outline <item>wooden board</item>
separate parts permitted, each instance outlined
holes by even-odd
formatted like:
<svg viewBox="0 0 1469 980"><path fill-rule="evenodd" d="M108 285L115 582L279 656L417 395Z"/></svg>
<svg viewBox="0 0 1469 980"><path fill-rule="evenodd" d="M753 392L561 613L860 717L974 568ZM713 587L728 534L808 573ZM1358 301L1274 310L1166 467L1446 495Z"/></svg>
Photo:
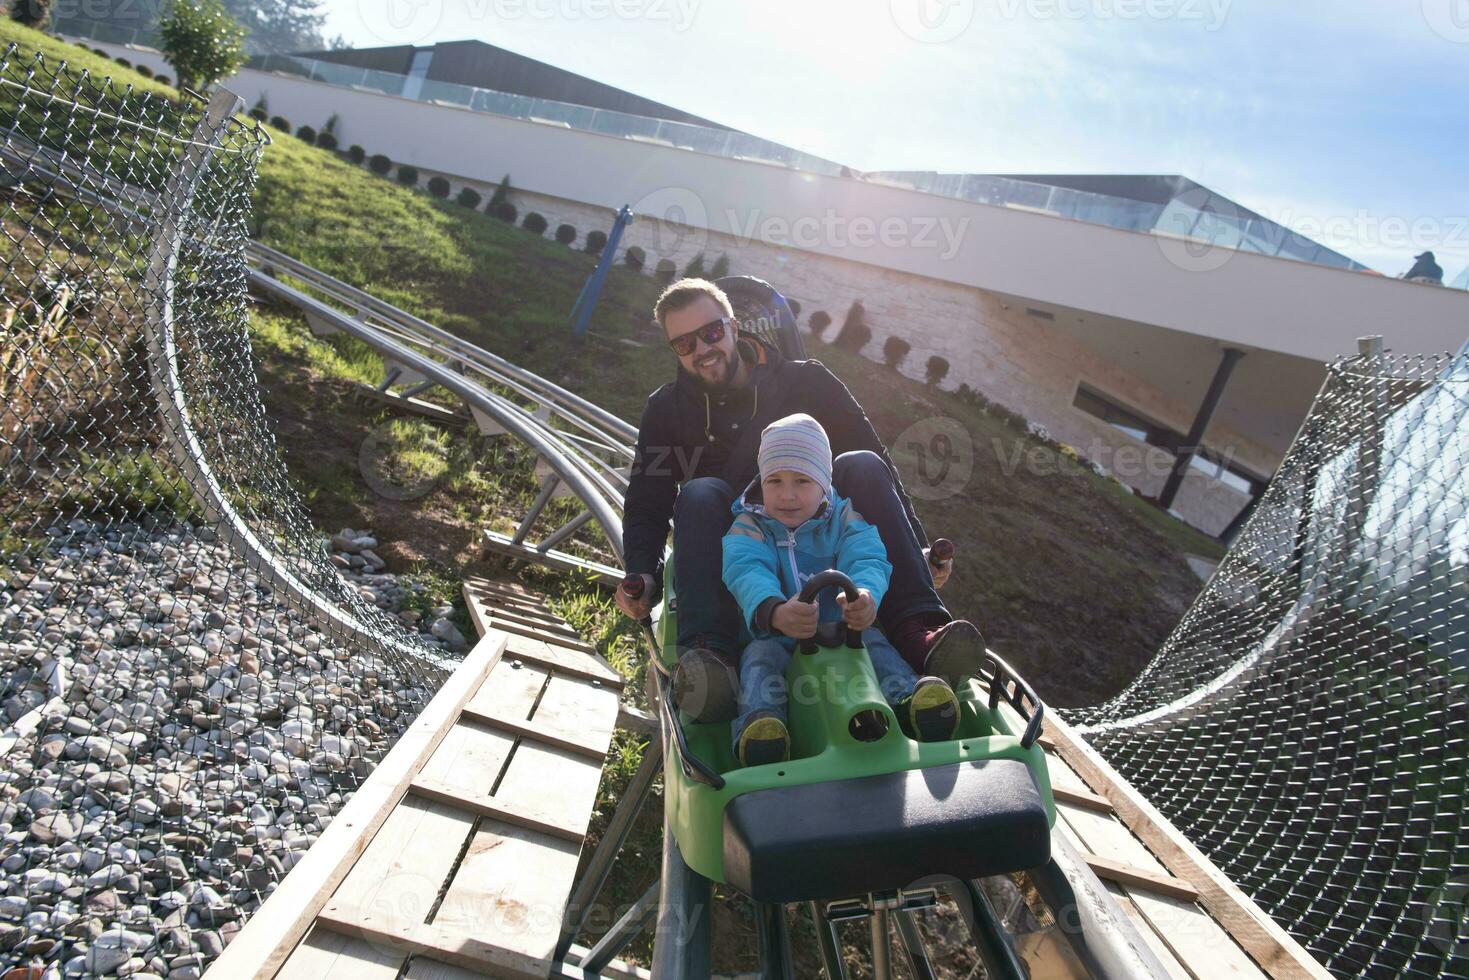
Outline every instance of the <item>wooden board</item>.
<svg viewBox="0 0 1469 980"><path fill-rule="evenodd" d="M210 971L210 980L283 976L360 978L434 977L451 980L469 976L543 977L549 974L613 730L620 716L621 678L594 654L573 649L571 634L555 645L495 628L490 630L328 830ZM483 596L470 605L478 626L494 622L493 597ZM609 975L637 975L616 964ZM508 654L512 642L526 654Z"/></svg>
<svg viewBox="0 0 1469 980"><path fill-rule="evenodd" d="M393 810L363 855L324 908L333 917L395 929L406 924L427 921L433 910L443 883L452 872L474 828L477 818L447 804L409 797Z"/></svg>
<svg viewBox="0 0 1469 980"><path fill-rule="evenodd" d="M466 412L452 410L431 402L414 397L406 398L399 394L391 391L383 391L373 386L359 382L357 394L401 410L427 418L434 421L453 426L461 426L470 421L470 415Z"/></svg>
<svg viewBox="0 0 1469 980"><path fill-rule="evenodd" d="M619 688L625 683L621 675L598 656L551 645L534 638L511 634L506 640L507 660L519 659L524 662L555 669L559 673L583 677Z"/></svg>
<svg viewBox="0 0 1469 980"><path fill-rule="evenodd" d="M510 662L517 660L562 673L594 680L621 689L625 679L586 643L570 648L564 643L548 643L543 635L529 629L503 629L509 634L506 660ZM465 582L463 591L471 618L477 630L482 633L503 628L495 623L495 609L492 599L481 592L476 583L484 580Z"/></svg>
<svg viewBox="0 0 1469 980"><path fill-rule="evenodd" d="M563 621L549 614L537 613L527 610L523 611L513 608L509 604L497 605L492 615L492 625L502 627L506 624L513 624L536 632L557 635L574 640L576 646L586 646L578 632Z"/></svg>
<svg viewBox="0 0 1469 980"><path fill-rule="evenodd" d="M1118 819L1146 845L1146 849L1166 870L1194 887L1200 893L1200 904L1270 977L1280 980L1331 980L1331 975L1305 949L1208 860L1205 855L1117 773L1065 723L1048 717L1047 725L1058 754L1096 792L1106 797L1115 809ZM1139 907L1147 914L1149 905L1139 900Z"/></svg>
<svg viewBox="0 0 1469 980"><path fill-rule="evenodd" d="M1168 946L1154 930L1150 921L1144 917L1127 892L1120 886L1111 882L1103 882L1118 905L1133 923L1135 929L1143 938L1173 980L1208 980L1196 976L1176 957Z"/></svg>
<svg viewBox="0 0 1469 980"><path fill-rule="evenodd" d="M315 926L276 976L278 980L395 980L406 957L403 953L383 944L374 944Z"/></svg>
<svg viewBox="0 0 1469 980"><path fill-rule="evenodd" d="M494 938L496 947L518 953L545 965L545 972L549 972L563 919L569 888L578 864L579 844L487 819L482 821L435 917L435 926L455 933Z"/></svg>
<svg viewBox="0 0 1469 980"><path fill-rule="evenodd" d="M552 645L590 654L596 656L596 651L594 647L573 634L549 632L537 626L528 626L498 615L491 618L491 628L502 630L508 633L539 640Z"/></svg>
<svg viewBox="0 0 1469 980"><path fill-rule="evenodd" d="M209 969L210 980L274 977L310 928L315 915L342 882L463 708L501 658L507 637L494 632L481 639L458 668L296 866Z"/></svg>
<svg viewBox="0 0 1469 980"><path fill-rule="evenodd" d="M1215 977L1257 980L1265 975L1234 938L1197 903L1197 893L1192 891L1189 897L1166 893L1172 889L1160 889L1157 883L1140 879L1123 880L1094 867L1099 876L1109 878L1131 901L1135 909L1159 940L1192 975L1210 980ZM1133 833L1112 815L1105 815L1083 807L1061 806L1059 822L1080 851L1105 855L1113 864L1148 875L1172 878L1168 871ZM1060 758L1052 758L1049 767L1053 777L1064 783L1081 782L1080 777Z"/></svg>
<svg viewBox="0 0 1469 980"><path fill-rule="evenodd" d="M1119 884L1125 887L1134 886L1150 893L1172 897L1191 903L1197 902L1199 896L1197 891L1182 881L1164 872L1141 869L1133 865L1092 853L1082 852L1081 856L1096 875L1101 879Z"/></svg>

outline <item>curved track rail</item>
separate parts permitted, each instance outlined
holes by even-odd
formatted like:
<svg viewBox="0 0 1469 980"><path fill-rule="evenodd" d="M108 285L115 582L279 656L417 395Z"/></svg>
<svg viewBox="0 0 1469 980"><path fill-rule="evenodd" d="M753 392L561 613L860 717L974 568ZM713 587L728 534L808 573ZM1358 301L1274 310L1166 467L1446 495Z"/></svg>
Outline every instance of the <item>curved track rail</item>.
<svg viewBox="0 0 1469 980"><path fill-rule="evenodd" d="M249 250L252 287L303 312L316 331L343 331L373 348L384 360L385 379L378 392L403 401L431 387L441 387L460 398L484 430L509 432L537 452L547 471L538 495L512 542L519 547L558 486L563 486L585 506L584 512L523 551L529 556L549 554L552 547L592 520L600 526L606 545L619 566L622 560L621 508L637 430L625 421L580 396L382 300L266 246L253 242Z"/></svg>

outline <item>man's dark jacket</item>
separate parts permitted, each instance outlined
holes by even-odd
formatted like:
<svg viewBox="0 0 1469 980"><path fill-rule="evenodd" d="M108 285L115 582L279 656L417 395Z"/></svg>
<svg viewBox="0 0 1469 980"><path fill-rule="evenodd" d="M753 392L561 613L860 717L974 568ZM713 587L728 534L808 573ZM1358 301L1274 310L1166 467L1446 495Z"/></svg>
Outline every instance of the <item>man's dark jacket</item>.
<svg viewBox="0 0 1469 980"><path fill-rule="evenodd" d="M749 337L742 338L738 349L753 373L745 388L711 396L698 381L680 367L677 379L650 394L643 413L624 506L624 557L627 572L652 574L661 583L663 553L679 486L691 479L717 476L738 493L757 476L760 434L767 425L790 414L804 412L816 419L826 429L834 457L848 451L869 450L879 455L888 466L907 515L921 546L928 542L895 467L865 413L842 382L817 360L788 361L771 346Z"/></svg>

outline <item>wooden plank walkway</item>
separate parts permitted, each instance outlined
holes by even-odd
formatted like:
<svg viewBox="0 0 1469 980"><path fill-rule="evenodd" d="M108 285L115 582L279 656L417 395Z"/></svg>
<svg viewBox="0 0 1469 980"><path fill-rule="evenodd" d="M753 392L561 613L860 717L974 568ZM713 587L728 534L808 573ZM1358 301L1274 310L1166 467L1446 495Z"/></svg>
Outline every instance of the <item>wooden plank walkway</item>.
<svg viewBox="0 0 1469 980"><path fill-rule="evenodd" d="M470 654L301 861L208 971L208 979L422 978L579 976L575 967L554 962L554 952L619 709L622 678L564 622L547 611L542 598L517 587L478 582L464 586L469 608L482 637ZM613 963L603 976L646 977L646 972Z"/></svg>
<svg viewBox="0 0 1469 980"><path fill-rule="evenodd" d="M1175 980L1332 980L1329 973L1214 866L1068 726L1048 712L1042 740L1059 815L1055 831L1083 856ZM1054 934L1037 933L1022 937L1018 946L1031 971L1031 980L1081 980L1088 975Z"/></svg>

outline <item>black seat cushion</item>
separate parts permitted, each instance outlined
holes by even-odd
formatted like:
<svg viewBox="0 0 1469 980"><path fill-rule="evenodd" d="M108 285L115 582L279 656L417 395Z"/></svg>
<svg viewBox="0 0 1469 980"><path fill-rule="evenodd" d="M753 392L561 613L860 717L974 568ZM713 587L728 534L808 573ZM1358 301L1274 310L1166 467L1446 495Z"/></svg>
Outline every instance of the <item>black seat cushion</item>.
<svg viewBox="0 0 1469 980"><path fill-rule="evenodd" d="M726 805L724 821L723 859L725 880L759 902L788 902L845 898L909 885L925 876L942 874L971 879L1037 867L1050 860L1050 831L1045 805L1026 764L1015 759L967 762L859 778L768 789L742 794Z"/></svg>

